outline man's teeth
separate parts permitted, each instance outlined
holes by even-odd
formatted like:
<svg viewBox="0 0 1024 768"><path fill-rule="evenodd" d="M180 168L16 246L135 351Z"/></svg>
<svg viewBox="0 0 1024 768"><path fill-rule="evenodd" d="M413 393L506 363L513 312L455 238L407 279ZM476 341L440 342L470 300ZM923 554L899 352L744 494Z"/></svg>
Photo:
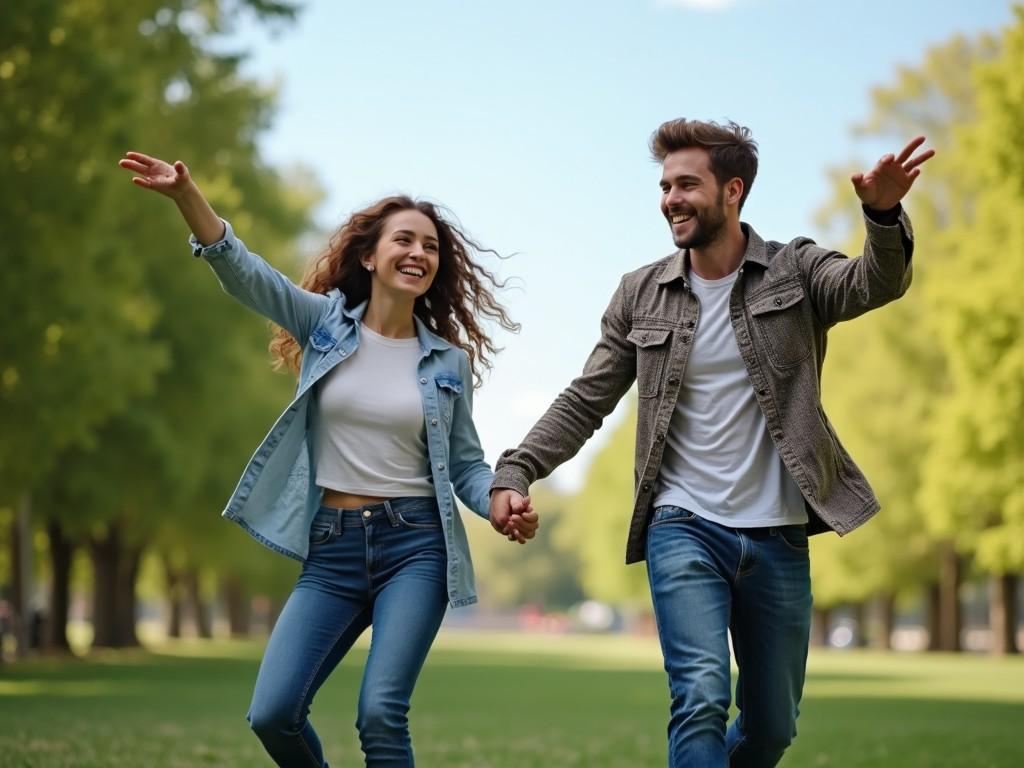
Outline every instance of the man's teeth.
<svg viewBox="0 0 1024 768"><path fill-rule="evenodd" d="M671 224L678 224L683 223L691 219L692 215L675 214L671 218Z"/></svg>

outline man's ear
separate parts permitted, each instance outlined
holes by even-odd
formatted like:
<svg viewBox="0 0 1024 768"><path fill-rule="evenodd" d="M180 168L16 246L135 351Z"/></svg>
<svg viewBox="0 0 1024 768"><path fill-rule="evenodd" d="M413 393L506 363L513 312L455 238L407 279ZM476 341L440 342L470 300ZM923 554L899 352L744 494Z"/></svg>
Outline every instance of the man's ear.
<svg viewBox="0 0 1024 768"><path fill-rule="evenodd" d="M725 204L734 205L738 206L743 195L744 189L744 182L738 177L734 177L725 184Z"/></svg>

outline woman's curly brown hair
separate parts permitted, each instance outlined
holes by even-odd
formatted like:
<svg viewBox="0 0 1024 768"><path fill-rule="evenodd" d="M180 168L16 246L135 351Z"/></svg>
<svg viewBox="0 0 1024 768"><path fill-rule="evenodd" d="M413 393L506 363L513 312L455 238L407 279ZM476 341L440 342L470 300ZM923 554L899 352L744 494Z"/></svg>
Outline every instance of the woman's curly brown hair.
<svg viewBox="0 0 1024 768"><path fill-rule="evenodd" d="M501 258L495 251L481 247L454 224L450 212L438 205L404 196L390 196L352 215L331 238L325 251L311 263L301 283L305 290L325 294L335 286L345 295L348 306L356 306L370 297L371 275L362 265L362 259L375 251L387 217L404 210L416 210L428 217L437 229L439 258L438 269L430 288L415 301L414 313L434 333L467 353L477 387L481 382L481 369L491 369L490 356L499 351L477 321L478 316L494 319L506 330L517 332L520 326L512 321L492 293L492 288L502 288L506 285L475 261L474 253L490 253ZM301 362L302 346L282 328L276 326L270 348L276 368L288 368L297 373Z"/></svg>

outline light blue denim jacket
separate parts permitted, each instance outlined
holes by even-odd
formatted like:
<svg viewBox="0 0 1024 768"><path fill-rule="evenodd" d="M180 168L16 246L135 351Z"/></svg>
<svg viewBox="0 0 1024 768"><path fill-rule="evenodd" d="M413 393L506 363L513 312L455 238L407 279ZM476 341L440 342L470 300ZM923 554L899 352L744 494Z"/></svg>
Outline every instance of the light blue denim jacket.
<svg viewBox="0 0 1024 768"><path fill-rule="evenodd" d="M315 483L316 460L311 430L317 416L316 384L335 366L349 359L358 349L360 324L367 302L349 309L344 295L336 288L325 295L304 291L258 256L249 252L226 221L225 235L219 242L204 247L191 237L192 252L208 261L226 292L251 309L277 323L302 344L303 353L296 394L250 460L223 513L271 549L302 561L307 557L310 524L321 503L322 491ZM423 405L429 460L447 548L447 584L449 600L453 608L476 602L473 572L466 533L452 493L483 519L489 517L489 491L494 475L484 456L472 417L472 377L466 352L433 334L416 318L416 332L422 352L416 375Z"/></svg>

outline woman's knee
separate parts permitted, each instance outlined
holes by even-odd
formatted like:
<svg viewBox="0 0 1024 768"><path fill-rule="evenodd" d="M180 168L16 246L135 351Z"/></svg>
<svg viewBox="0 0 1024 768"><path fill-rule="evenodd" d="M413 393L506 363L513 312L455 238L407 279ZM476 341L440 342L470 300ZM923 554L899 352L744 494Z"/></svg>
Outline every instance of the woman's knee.
<svg viewBox="0 0 1024 768"><path fill-rule="evenodd" d="M356 725L361 736L372 734L381 734L400 735L408 732L408 704L397 698L377 695L365 695L360 698Z"/></svg>
<svg viewBox="0 0 1024 768"><path fill-rule="evenodd" d="M251 728L260 738L277 736L284 733L294 733L300 728L294 716L294 707L289 707L279 703L254 701L251 706L246 716Z"/></svg>

